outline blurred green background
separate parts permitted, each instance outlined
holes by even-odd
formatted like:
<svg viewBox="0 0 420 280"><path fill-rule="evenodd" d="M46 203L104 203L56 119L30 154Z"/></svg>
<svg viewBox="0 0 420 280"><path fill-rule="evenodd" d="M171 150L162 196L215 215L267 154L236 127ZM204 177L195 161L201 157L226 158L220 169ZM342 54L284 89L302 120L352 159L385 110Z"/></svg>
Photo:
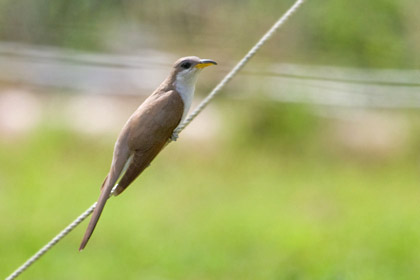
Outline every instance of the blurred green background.
<svg viewBox="0 0 420 280"><path fill-rule="evenodd" d="M180 136L178 141L168 146L124 194L110 200L87 248L80 254L77 249L86 226L85 222L24 273L19 279L380 279L417 279L420 274L420 92L420 36L420 2L411 0L393 1L389 0L353 1L335 0L313 1L308 0L221 94ZM100 186L109 168L114 142L122 125L140 103L167 75L170 65L180 56L195 55L216 60L220 65L203 70L196 91L197 102L211 89L293 2L289 0L161 1L68 1L62 0L4 1L0 2L0 185L0 277L7 276L96 200Z"/></svg>

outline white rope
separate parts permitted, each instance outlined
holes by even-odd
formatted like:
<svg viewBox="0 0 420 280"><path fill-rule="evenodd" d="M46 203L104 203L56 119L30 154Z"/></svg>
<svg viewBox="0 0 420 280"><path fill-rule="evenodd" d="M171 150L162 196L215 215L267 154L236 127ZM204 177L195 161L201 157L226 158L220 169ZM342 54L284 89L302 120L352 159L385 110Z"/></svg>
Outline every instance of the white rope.
<svg viewBox="0 0 420 280"><path fill-rule="evenodd" d="M236 75L255 54L267 40L271 38L272 36L302 4L303 4L304 0L297 0L289 10L285 13L280 18L264 35L253 47L236 65L219 83L199 105L184 121L181 125L177 127L175 133L178 134L200 113L229 81Z"/></svg>
<svg viewBox="0 0 420 280"><path fill-rule="evenodd" d="M58 234L35 254L30 258L22 265L6 278L6 280L11 280L17 277L36 261L67 235L82 222L93 212L96 206L97 202L96 202L91 206L83 213L78 217L70 224ZM117 185L111 190L110 197L114 193L118 185Z"/></svg>
<svg viewBox="0 0 420 280"><path fill-rule="evenodd" d="M260 48L299 7L305 0L297 0L289 10L280 18L258 42L222 80L187 118L174 132L176 135L180 133L208 104L230 80L237 74L254 55ZM96 205L96 201L95 203L57 235L49 242L10 275L5 280L12 280L17 277L42 256L75 228L92 213ZM112 189L111 195L115 190L117 186Z"/></svg>
<svg viewBox="0 0 420 280"><path fill-rule="evenodd" d="M36 261L49 250L64 237L69 233L76 227L92 213L96 205L96 202L91 206L82 214L75 220L57 235L47 244L43 247L35 254L9 276L5 280L10 280L14 279L20 275L24 271Z"/></svg>

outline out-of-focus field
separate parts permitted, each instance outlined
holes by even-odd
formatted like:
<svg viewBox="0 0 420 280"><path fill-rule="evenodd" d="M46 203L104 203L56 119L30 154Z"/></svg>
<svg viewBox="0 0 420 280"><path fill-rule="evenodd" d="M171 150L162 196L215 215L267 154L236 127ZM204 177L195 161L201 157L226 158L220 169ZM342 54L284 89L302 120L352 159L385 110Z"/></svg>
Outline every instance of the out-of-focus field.
<svg viewBox="0 0 420 280"><path fill-rule="evenodd" d="M251 126L250 107L242 102L223 102L219 105L225 124L219 133L225 136L197 143L181 135L179 141L168 146L145 173L121 196L110 200L88 247L81 254L77 251L86 223L79 227L23 275L21 279L384 279L415 279L420 273L419 165L406 157L375 160L326 153L317 137L309 137L313 143L302 140L296 142L293 137L308 138L308 132L298 133L296 120L287 121L292 109L301 127L316 125L316 117L309 118L300 106L283 106L284 114L267 123L267 127L278 125L268 138L268 128L257 131ZM94 137L42 125L25 137L13 141L2 140L0 153L1 179L0 199L1 223L0 277L4 277L95 201L110 161L114 136ZM282 127L293 143L280 142L278 122L284 120ZM272 106L261 105L262 112L269 112ZM293 122L292 130L287 130L287 122Z"/></svg>
<svg viewBox="0 0 420 280"><path fill-rule="evenodd" d="M124 194L110 200L85 251L77 251L87 223L83 223L17 279L77 279L218 280L223 279L336 280L418 280L420 273L420 98L419 92L420 0L335 0L307 1L300 10L283 26L218 97L180 136L178 141L169 145ZM132 1L4 0L0 6L0 278L6 277L61 230L95 202L110 164L113 146L119 130L141 101L155 89L168 73L172 63L181 56L195 55L216 60L219 65L204 70L197 84L195 102L203 98L295 0Z"/></svg>

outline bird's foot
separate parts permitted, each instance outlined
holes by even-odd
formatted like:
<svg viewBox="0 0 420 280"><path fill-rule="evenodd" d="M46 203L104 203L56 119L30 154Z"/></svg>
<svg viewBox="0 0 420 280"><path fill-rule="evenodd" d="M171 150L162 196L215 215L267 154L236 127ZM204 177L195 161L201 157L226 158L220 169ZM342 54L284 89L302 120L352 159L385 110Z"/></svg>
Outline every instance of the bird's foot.
<svg viewBox="0 0 420 280"><path fill-rule="evenodd" d="M174 131L172 134L171 138L169 138L173 141L176 141L178 139L179 135L178 133Z"/></svg>

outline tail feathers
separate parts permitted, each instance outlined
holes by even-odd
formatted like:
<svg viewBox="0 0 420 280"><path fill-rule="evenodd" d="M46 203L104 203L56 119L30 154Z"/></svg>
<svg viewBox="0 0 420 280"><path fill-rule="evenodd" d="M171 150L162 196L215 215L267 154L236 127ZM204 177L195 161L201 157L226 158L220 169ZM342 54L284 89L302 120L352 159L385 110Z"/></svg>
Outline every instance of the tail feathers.
<svg viewBox="0 0 420 280"><path fill-rule="evenodd" d="M150 156L148 157L144 155L144 153L137 151L133 156L129 166L128 167L126 171L119 181L118 186L115 191L114 194L116 196L123 192L140 174L150 163L152 159Z"/></svg>
<svg viewBox="0 0 420 280"><path fill-rule="evenodd" d="M94 230L102 212L107 201L110 195L112 188L115 183L113 184L106 179L110 176L108 176L105 180L105 181L101 190L101 192L100 196L96 205L90 221L84 236L80 246L79 251L83 250L87 244Z"/></svg>
<svg viewBox="0 0 420 280"><path fill-rule="evenodd" d="M113 194L116 196L122 193L141 173L149 166L151 162L161 150L166 142L162 142L161 144L156 146L153 150L142 151L138 151L133 155L129 165L125 172L122 176L118 183L118 186Z"/></svg>

